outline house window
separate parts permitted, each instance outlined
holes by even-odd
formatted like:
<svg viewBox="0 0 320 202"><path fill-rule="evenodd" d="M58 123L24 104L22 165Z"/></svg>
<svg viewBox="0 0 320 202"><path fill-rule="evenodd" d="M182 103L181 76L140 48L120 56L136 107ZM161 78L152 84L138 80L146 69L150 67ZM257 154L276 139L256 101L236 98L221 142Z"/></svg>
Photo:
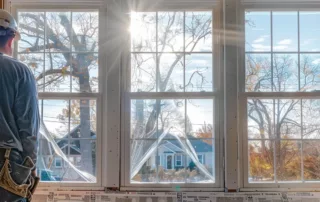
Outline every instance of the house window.
<svg viewBox="0 0 320 202"><path fill-rule="evenodd" d="M44 156L61 155L60 157L69 161L64 165L65 172L51 170L56 177L62 181L77 181L95 183L97 174L96 171L96 148L95 144L97 135L97 113L100 109L98 106L101 98L99 86L99 67L98 63L99 57L99 40L98 36L99 28L99 10L87 10L83 9L79 10L65 9L61 10L50 7L50 9L45 9L29 10L24 8L16 10L22 39L17 43L16 57L30 68L34 75L38 84L39 98L39 106L41 114L41 118L43 122L47 137L40 136L40 151ZM68 165L76 163L67 157L71 155L80 155L84 160L79 164L77 169ZM39 160L37 167L50 170L46 165L42 165L43 161ZM73 172L77 174L67 176L61 176ZM61 166L61 159L55 164ZM55 153L55 149L61 150ZM85 172L86 176L81 173Z"/></svg>
<svg viewBox="0 0 320 202"><path fill-rule="evenodd" d="M200 163L203 164L204 164L204 156L202 154L198 154L197 156L199 160Z"/></svg>
<svg viewBox="0 0 320 202"><path fill-rule="evenodd" d="M176 158L175 161L176 166L182 166L182 155L176 155L175 158Z"/></svg>
<svg viewBox="0 0 320 202"><path fill-rule="evenodd" d="M130 173L126 182L128 186L138 183L166 183L169 175L173 182L188 183L215 183L217 174L211 165L209 169L195 162L201 171L197 177L189 176L182 178L171 170L175 166L182 166L182 156L197 155L197 151L191 148L184 139L189 139L192 146L200 146L205 144L210 155L214 156L213 148L216 142L214 138L215 130L214 126L215 108L219 105L216 92L219 88L219 68L217 64L218 58L214 58L213 33L214 18L212 10L203 11L186 10L182 9L173 11L131 11L129 33L131 38L130 65L127 75L129 80L127 88L128 95L126 101L131 111L130 121L126 122L130 132L126 136L128 145L131 149L130 154L130 165L126 165ZM147 152L153 152L155 156L159 152L175 153L181 151L181 155L175 156L165 155L165 169L149 170L150 174L142 179L141 173L147 160L144 156L151 155ZM157 168L161 163L157 161ZM150 173L156 173L157 177ZM220 163L216 160L215 164Z"/></svg>
<svg viewBox="0 0 320 202"><path fill-rule="evenodd" d="M57 168L61 168L62 166L62 159L58 157L56 157L55 160L55 167Z"/></svg>
<svg viewBox="0 0 320 202"><path fill-rule="evenodd" d="M277 186L285 187L290 185L281 182L299 183L305 183L304 187L320 180L319 176L314 173L316 165L320 164L318 148L319 147L320 123L319 115L320 103L319 97L320 83L319 49L320 39L318 30L314 25L320 20L320 11L276 11L266 10L264 11L245 11L245 33L246 37L245 54L245 76L244 80L245 92L241 93L241 101L244 111L242 117L245 121L244 125L245 155L246 160L245 167L245 179L247 187L260 186L256 183L264 183L264 186Z"/></svg>

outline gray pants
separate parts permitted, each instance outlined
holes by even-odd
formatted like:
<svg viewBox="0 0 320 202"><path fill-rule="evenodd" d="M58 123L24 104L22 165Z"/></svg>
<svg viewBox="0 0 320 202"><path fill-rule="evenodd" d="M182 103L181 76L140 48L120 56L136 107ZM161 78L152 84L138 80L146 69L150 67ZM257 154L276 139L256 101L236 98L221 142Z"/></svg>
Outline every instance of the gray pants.
<svg viewBox="0 0 320 202"><path fill-rule="evenodd" d="M10 170L11 170L10 174L15 183L20 185L21 184L25 184L27 181L31 173L31 169L22 165L23 161L22 157L18 151L12 150L11 150L9 158L10 162ZM27 202L27 200L26 199L16 195L0 187L0 201L3 202ZM4 159L3 149L0 149L0 170L2 169L5 158Z"/></svg>

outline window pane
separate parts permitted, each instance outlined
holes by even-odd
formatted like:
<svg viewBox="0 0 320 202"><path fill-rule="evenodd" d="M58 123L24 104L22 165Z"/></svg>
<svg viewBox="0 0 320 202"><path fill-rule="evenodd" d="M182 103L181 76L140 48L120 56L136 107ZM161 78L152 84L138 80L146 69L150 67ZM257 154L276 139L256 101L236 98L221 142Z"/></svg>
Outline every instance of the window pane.
<svg viewBox="0 0 320 202"><path fill-rule="evenodd" d="M318 54L301 54L300 57L300 91L311 91L320 90L320 55Z"/></svg>
<svg viewBox="0 0 320 202"><path fill-rule="evenodd" d="M65 100L43 100L43 120L46 127L50 133L50 135L54 138L62 138L66 136L68 134L69 130L69 121L68 117L69 105L69 101Z"/></svg>
<svg viewBox="0 0 320 202"><path fill-rule="evenodd" d="M41 92L45 91L44 90L45 84L44 76L45 78L44 71L44 54L42 53L31 53L29 54L20 54L18 55L18 59L29 67L34 75L37 82L38 91Z"/></svg>
<svg viewBox="0 0 320 202"><path fill-rule="evenodd" d="M320 179L319 173L320 169L320 158L319 160L320 152L320 141L305 141L303 144L303 151L304 179L308 181L319 181Z"/></svg>
<svg viewBox="0 0 320 202"><path fill-rule="evenodd" d="M303 124L303 138L308 139L320 139L320 100L316 99L312 99L308 100L303 100L302 103L302 110L303 118L302 116Z"/></svg>
<svg viewBox="0 0 320 202"><path fill-rule="evenodd" d="M277 99L276 101L275 99L275 115L276 129L275 134L276 132L276 138L282 137L280 138L284 139L290 139L292 138L301 139L301 107L300 100L299 100L298 100Z"/></svg>
<svg viewBox="0 0 320 202"><path fill-rule="evenodd" d="M266 91L272 91L271 80L272 75L271 64L271 55L267 54L246 54L246 75L245 79L246 85L246 90L247 92Z"/></svg>
<svg viewBox="0 0 320 202"><path fill-rule="evenodd" d="M73 32L72 39L72 47L73 51L82 52L97 52L98 50L98 43L99 21L99 13L97 12L72 12L72 34ZM61 24L65 26L66 27L71 28L71 22L66 19L62 18L61 19Z"/></svg>
<svg viewBox="0 0 320 202"><path fill-rule="evenodd" d="M155 52L156 50L156 13L154 12L132 12L131 15L131 23L130 27L131 41L131 50L135 52Z"/></svg>
<svg viewBox="0 0 320 202"><path fill-rule="evenodd" d="M273 51L278 51L282 52L291 51L298 51L298 12L272 12L273 22Z"/></svg>
<svg viewBox="0 0 320 202"><path fill-rule="evenodd" d="M245 29L246 51L253 51L266 52L271 51L271 16L270 12L246 12L245 15Z"/></svg>
<svg viewBox="0 0 320 202"><path fill-rule="evenodd" d="M159 92L166 92L164 91L174 92L183 91L184 89L184 78L183 80L184 74L184 59L183 54L159 54L158 57L159 64L160 78L158 89Z"/></svg>
<svg viewBox="0 0 320 202"><path fill-rule="evenodd" d="M186 12L185 15L185 51L188 52L195 52L193 51L202 52L211 52L212 50L212 12Z"/></svg>
<svg viewBox="0 0 320 202"><path fill-rule="evenodd" d="M274 142L265 140L261 140L263 141L249 141L248 145L249 159L249 183L261 182L274 181Z"/></svg>
<svg viewBox="0 0 320 202"><path fill-rule="evenodd" d="M277 174L277 180L280 181L300 181L301 179L301 142L299 141L295 141L285 140L283 141L275 141L276 156L277 168L276 172Z"/></svg>
<svg viewBox="0 0 320 202"><path fill-rule="evenodd" d="M186 64L185 71L185 90L189 92L209 92L213 90L213 61L212 54L189 54L191 55L187 55L185 60Z"/></svg>
<svg viewBox="0 0 320 202"><path fill-rule="evenodd" d="M269 139L273 137L274 135L274 104L273 100L261 99L249 99L247 105L248 125L248 138L251 139Z"/></svg>
<svg viewBox="0 0 320 202"><path fill-rule="evenodd" d="M210 144L211 139L191 139L186 141L189 142L196 153L187 157L187 183L214 183L215 181L214 173L215 171L215 165L214 161L215 157L214 144ZM198 157L202 155L205 160L206 161L202 162L203 159L200 159Z"/></svg>
<svg viewBox="0 0 320 202"><path fill-rule="evenodd" d="M157 182L157 175L158 165L156 164L157 148L157 141L155 140L133 140L135 141L131 141L131 150L130 173L130 179L131 183L148 183L153 182L153 183Z"/></svg>
<svg viewBox="0 0 320 202"><path fill-rule="evenodd" d="M319 23L320 17L320 12L299 12L300 20L300 50L303 51L320 51L320 31L317 26L314 26Z"/></svg>
<svg viewBox="0 0 320 202"><path fill-rule="evenodd" d="M68 64L69 58L65 58L63 54L59 53L47 53L45 59L45 91L48 92L70 92L70 84L71 80L70 75L70 64Z"/></svg>
<svg viewBox="0 0 320 202"><path fill-rule="evenodd" d="M184 16L183 12L158 12L158 40L157 38L158 44L158 51L161 52L165 51L166 52L174 52L183 51L183 38L184 40L183 33L183 28Z"/></svg>
<svg viewBox="0 0 320 202"><path fill-rule="evenodd" d="M18 47L18 51L27 53L30 52L34 52L38 51L43 50L44 42L44 25L45 17L44 12L18 12L19 32L20 30L21 35L21 39L19 42Z"/></svg>
<svg viewBox="0 0 320 202"><path fill-rule="evenodd" d="M201 138L214 138L214 129L213 116L214 112L213 107L213 100L203 99L197 99L199 100L193 99L188 99L186 105L187 103L187 121L186 119L187 125L187 132L190 133L190 137Z"/></svg>
<svg viewBox="0 0 320 202"><path fill-rule="evenodd" d="M165 135L164 139L175 139L176 137L185 138L186 138L185 127L186 122L185 121L185 100L180 100L176 99L178 100L161 100L160 103L161 109L160 107L158 122L158 136Z"/></svg>
<svg viewBox="0 0 320 202"><path fill-rule="evenodd" d="M45 50L49 52L62 52L60 51L66 52L70 51L70 45L71 27L70 23L71 17L71 12L46 12L46 46Z"/></svg>
<svg viewBox="0 0 320 202"><path fill-rule="evenodd" d="M131 125L130 129L131 133L131 138L136 139L158 138L156 133L157 129L157 124L156 117L153 116L157 116L157 105L160 105L159 101L153 100L131 100L131 121L130 119Z"/></svg>
<svg viewBox="0 0 320 202"><path fill-rule="evenodd" d="M72 63L71 65L72 73L71 71L72 77L72 92L78 92L97 93L98 91L98 76L99 71L98 62L98 54L94 53L79 53L77 54L73 54L71 59Z"/></svg>
<svg viewBox="0 0 320 202"><path fill-rule="evenodd" d="M156 90L157 73L156 72L156 55L154 54L131 54L131 92L155 92Z"/></svg>
<svg viewBox="0 0 320 202"><path fill-rule="evenodd" d="M299 83L298 64L298 56L295 54L274 54L273 57L273 91L279 91L283 92L294 91L298 91L299 87Z"/></svg>
<svg viewBox="0 0 320 202"><path fill-rule="evenodd" d="M38 157L37 168L41 181L48 182L88 182L90 178L90 182L95 182L96 170L96 161L95 157L96 151L96 145L95 141L88 140L84 140L70 141L67 139L60 139L55 141L55 144L59 146L62 155L53 153L55 145L47 141L47 139L41 139L44 141L40 141L40 146L41 152ZM77 158L80 163L76 166L74 159Z"/></svg>

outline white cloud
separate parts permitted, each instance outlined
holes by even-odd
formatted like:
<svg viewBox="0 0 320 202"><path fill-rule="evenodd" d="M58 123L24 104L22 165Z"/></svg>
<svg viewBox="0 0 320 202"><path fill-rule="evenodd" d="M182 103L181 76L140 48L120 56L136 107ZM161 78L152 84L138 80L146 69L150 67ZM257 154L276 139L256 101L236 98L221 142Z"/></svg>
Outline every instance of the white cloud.
<svg viewBox="0 0 320 202"><path fill-rule="evenodd" d="M284 50L288 48L288 46L284 45L276 45L278 46L274 46L273 48L275 51L279 51Z"/></svg>
<svg viewBox="0 0 320 202"><path fill-rule="evenodd" d="M320 59L316 59L312 61L312 64L316 64L314 65L320 64Z"/></svg>
<svg viewBox="0 0 320 202"><path fill-rule="evenodd" d="M265 41L265 39L269 37L269 35L263 35L261 36L252 42L255 43L261 43Z"/></svg>
<svg viewBox="0 0 320 202"><path fill-rule="evenodd" d="M253 51L270 51L271 47L267 45L259 44L252 44Z"/></svg>
<svg viewBox="0 0 320 202"><path fill-rule="evenodd" d="M292 41L291 39L283 39L285 40L280 40L282 41L278 42L278 45L289 45L293 42Z"/></svg>

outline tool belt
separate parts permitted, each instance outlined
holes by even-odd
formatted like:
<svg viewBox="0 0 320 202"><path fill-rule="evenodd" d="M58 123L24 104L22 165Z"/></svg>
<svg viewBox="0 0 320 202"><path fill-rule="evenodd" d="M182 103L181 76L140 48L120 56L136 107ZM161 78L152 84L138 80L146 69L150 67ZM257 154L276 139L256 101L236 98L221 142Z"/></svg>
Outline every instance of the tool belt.
<svg viewBox="0 0 320 202"><path fill-rule="evenodd" d="M30 173L26 183L20 185L15 182L12 178L11 175L9 158L11 149L6 149L5 156L4 155L5 160L0 172L0 187L14 194L23 198L25 198L29 201L33 200L32 199L32 196L34 192L39 181L39 178L38 178L34 176ZM33 162L30 157L27 157L23 164L21 165L30 167L30 171L34 166Z"/></svg>

